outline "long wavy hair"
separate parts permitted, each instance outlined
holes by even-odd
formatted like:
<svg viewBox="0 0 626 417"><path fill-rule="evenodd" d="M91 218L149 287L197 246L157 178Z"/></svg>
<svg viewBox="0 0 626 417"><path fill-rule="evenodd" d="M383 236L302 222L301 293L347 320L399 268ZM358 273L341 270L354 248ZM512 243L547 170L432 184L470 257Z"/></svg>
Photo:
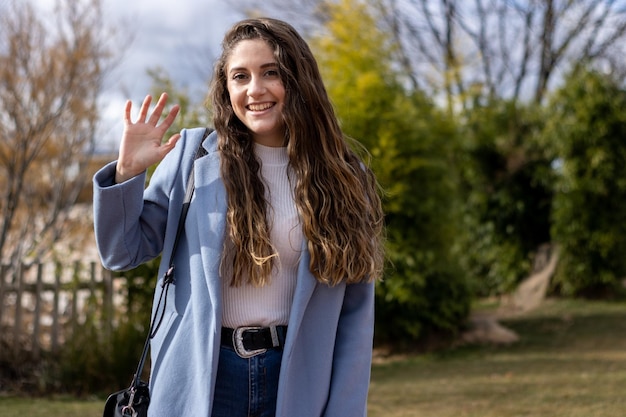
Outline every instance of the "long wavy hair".
<svg viewBox="0 0 626 417"><path fill-rule="evenodd" d="M374 175L349 145L341 130L321 77L316 61L307 44L291 25L276 19L261 18L244 20L236 24L226 33L222 45L222 54L215 65L209 98L214 112L214 126L218 134L218 148L221 152L221 171L228 197L228 230L235 249L227 262L232 262L233 274L231 285L240 285L246 281L254 285L267 284L277 258L277 253L271 242L267 217L268 207L260 174L260 163L254 156L252 134L235 115L227 88L226 72L229 58L236 45L243 40L264 40L272 48L286 93L283 113L286 145L295 186L294 197L310 255L310 271L318 281L332 286L341 283L370 282L381 277L384 263L383 235L384 221L378 185Z"/></svg>

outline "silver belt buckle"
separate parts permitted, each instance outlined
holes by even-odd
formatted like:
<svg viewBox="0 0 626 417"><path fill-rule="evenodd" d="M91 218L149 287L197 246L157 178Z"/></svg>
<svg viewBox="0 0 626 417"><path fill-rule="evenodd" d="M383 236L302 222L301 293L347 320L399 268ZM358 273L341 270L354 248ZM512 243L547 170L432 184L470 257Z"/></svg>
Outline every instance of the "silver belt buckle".
<svg viewBox="0 0 626 417"><path fill-rule="evenodd" d="M268 350L266 349L246 350L243 343L243 332L250 330L257 330L262 329L262 327L256 326L248 326L246 327L239 327L234 330L233 335L233 345L236 353L242 358L246 359L265 352Z"/></svg>

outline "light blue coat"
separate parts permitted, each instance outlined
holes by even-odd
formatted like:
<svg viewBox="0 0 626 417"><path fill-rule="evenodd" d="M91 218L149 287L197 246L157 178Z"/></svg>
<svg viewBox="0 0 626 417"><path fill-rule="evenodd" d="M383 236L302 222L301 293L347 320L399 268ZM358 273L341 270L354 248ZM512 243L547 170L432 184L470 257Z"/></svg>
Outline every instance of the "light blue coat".
<svg viewBox="0 0 626 417"><path fill-rule="evenodd" d="M219 154L216 150L216 134L212 133L203 145L209 153L195 163L196 189L186 222L185 231L175 255L175 284L170 287L163 323L151 344L151 403L149 413L150 417L210 417L219 354L222 299L219 272L226 222L226 194L220 173ZM296 287L281 367L276 417L348 417L365 416L370 375L374 321L374 284L339 285L330 287L318 283L308 270L309 257L305 242L298 271ZM115 270L130 269L163 253L163 258L168 260L173 245L189 172L204 129L183 130L181 140L160 164L144 192L145 174L120 184L114 184L115 161L104 167L94 175L94 218L96 239L103 266ZM168 266L161 264L159 277Z"/></svg>

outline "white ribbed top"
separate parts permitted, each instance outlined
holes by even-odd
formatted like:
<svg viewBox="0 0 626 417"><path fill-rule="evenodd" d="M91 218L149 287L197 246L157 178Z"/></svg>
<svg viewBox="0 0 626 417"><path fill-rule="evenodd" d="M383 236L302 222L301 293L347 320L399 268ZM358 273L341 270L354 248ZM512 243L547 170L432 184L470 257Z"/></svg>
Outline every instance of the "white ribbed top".
<svg viewBox="0 0 626 417"><path fill-rule="evenodd" d="M255 143L254 148L256 154L262 162L261 173L265 186L266 198L270 205L268 212L271 240L278 252L279 257L268 285L261 287L245 284L235 288L230 285L232 278L232 267L225 264L222 273L223 301L223 326L233 328L241 326L252 326L287 325L290 313L296 281L296 277L303 239L302 230L293 196L293 187L287 175L288 157L286 148L268 147ZM226 251L230 250L233 243L227 240Z"/></svg>

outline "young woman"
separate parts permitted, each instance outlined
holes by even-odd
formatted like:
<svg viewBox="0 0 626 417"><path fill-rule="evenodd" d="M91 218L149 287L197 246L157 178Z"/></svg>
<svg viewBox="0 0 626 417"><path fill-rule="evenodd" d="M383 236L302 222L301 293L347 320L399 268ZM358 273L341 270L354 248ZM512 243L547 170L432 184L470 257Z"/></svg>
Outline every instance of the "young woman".
<svg viewBox="0 0 626 417"><path fill-rule="evenodd" d="M381 276L383 261L383 215L375 177L348 146L329 101L315 59L302 37L286 22L265 18L240 21L225 35L222 54L216 64L210 93L216 130L201 144L204 129L183 130L162 144L162 138L178 113L176 105L161 119L167 97L164 93L149 116L150 96L143 101L137 121L131 121L131 102L126 103L125 122L118 160L102 168L94 177L95 236L104 266L117 271L132 268L163 253L171 253L189 171L194 169L196 187L182 238L173 257L176 267L175 283L169 291L164 319L151 344L150 416L219 416L342 417L366 415L374 320L374 281ZM145 169L161 161L145 191ZM208 153L193 164L193 157L200 144Z"/></svg>

